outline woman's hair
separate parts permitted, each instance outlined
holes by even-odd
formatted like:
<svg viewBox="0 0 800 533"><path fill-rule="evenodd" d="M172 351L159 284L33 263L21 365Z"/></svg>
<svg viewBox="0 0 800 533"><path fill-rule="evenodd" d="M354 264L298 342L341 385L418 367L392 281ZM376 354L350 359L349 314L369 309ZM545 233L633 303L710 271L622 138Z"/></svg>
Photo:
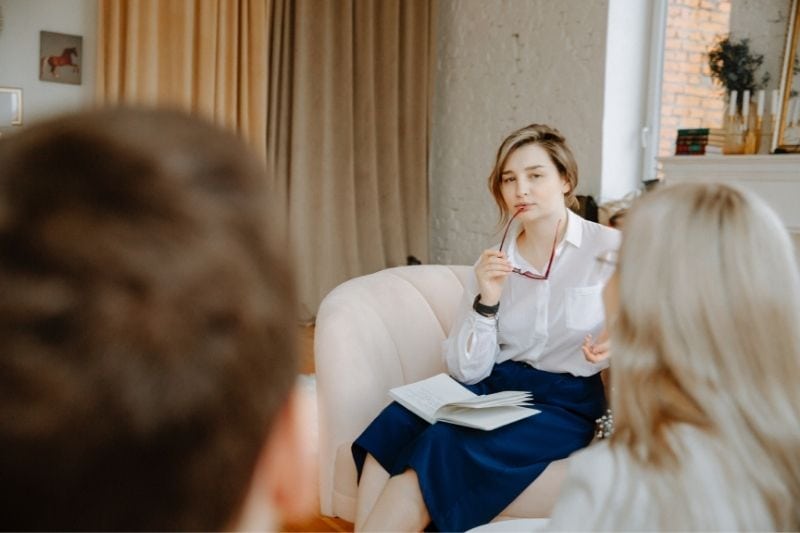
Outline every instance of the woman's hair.
<svg viewBox="0 0 800 533"><path fill-rule="evenodd" d="M679 437L687 427L706 438L726 478L722 485L752 492L751 507L729 504L738 524L777 530L800 529L800 304L800 278L791 240L776 214L761 199L733 187L717 184L680 184L646 194L626 217L625 236L619 256L619 315L610 318L613 352L612 395L615 423L612 447L630 452L643 475L636 481L649 486L652 493L682 498L692 475L685 467L688 451ZM691 502L666 503L662 517L654 517L654 526L670 529L703 528L702 518L689 512ZM753 509L762 509L773 523L758 522Z"/></svg>
<svg viewBox="0 0 800 533"><path fill-rule="evenodd" d="M575 194L575 190L578 184L578 167L573 154L565 139L557 129L541 124L531 124L512 133L504 140L498 149L493 169L488 178L488 186L499 208L501 225L507 221L511 214L503 199L501 189L503 169L510 155L520 147L530 144L536 144L546 151L561 176L569 185L570 189L564 196L566 206L572 209L578 208L578 202Z"/></svg>
<svg viewBox="0 0 800 533"><path fill-rule="evenodd" d="M0 141L0 469L3 525L14 530L210 530L227 528L241 508L274 419L285 406L296 375L293 278L281 240L275 234L263 167L234 135L178 112L111 110L72 115L35 125Z"/></svg>

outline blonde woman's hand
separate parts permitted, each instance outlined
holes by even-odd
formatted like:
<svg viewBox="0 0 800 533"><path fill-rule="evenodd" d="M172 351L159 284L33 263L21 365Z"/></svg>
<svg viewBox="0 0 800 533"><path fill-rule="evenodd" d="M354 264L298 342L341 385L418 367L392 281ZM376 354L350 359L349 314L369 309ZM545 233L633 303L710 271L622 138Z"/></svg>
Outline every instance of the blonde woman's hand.
<svg viewBox="0 0 800 533"><path fill-rule="evenodd" d="M475 272L482 304L491 306L499 302L503 286L507 277L512 272L512 267L503 251L488 249L483 252L475 268Z"/></svg>
<svg viewBox="0 0 800 533"><path fill-rule="evenodd" d="M587 334L582 345L582 349L585 359L592 363L598 363L606 359L610 356L610 340L607 330L604 328L598 336L597 340L594 340L591 334Z"/></svg>

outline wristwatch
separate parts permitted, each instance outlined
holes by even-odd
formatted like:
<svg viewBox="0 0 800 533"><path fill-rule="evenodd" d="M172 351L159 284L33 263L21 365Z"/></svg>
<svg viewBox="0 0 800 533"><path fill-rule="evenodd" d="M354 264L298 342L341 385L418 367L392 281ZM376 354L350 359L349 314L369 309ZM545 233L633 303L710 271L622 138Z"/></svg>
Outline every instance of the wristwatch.
<svg viewBox="0 0 800 533"><path fill-rule="evenodd" d="M479 314L485 317L489 318L493 318L497 313L499 309L499 302L491 306L483 305L485 304L480 303L480 292L475 298L473 302L473 309Z"/></svg>

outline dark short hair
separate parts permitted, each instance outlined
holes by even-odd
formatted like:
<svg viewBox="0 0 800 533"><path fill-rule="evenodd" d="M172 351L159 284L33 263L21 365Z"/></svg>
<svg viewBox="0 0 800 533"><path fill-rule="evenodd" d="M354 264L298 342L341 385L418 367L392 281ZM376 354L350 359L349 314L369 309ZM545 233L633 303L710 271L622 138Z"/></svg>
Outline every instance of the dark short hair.
<svg viewBox="0 0 800 533"><path fill-rule="evenodd" d="M500 224L503 225L510 218L511 214L503 199L501 190L503 169L510 155L523 146L530 144L535 144L541 147L546 152L561 176L569 185L570 189L564 196L565 205L572 209L578 209L579 203L575 194L578 183L578 170L577 163L573 154L563 135L557 129L541 124L530 124L511 133L503 141L497 151L493 168L488 178L488 185L500 212Z"/></svg>
<svg viewBox="0 0 800 533"><path fill-rule="evenodd" d="M275 234L263 167L236 137L205 122L177 112L118 109L89 112L43 122L0 140L0 480L0 512L3 528L49 530L210 530L224 528L242 508L258 457L277 413L285 404L296 376L294 286L285 251Z"/></svg>

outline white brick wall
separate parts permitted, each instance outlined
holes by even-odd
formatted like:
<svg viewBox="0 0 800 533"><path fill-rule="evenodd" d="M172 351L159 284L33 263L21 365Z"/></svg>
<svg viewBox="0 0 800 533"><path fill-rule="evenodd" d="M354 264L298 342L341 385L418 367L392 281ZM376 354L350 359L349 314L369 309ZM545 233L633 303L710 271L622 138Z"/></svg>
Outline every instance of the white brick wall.
<svg viewBox="0 0 800 533"><path fill-rule="evenodd" d="M580 175L579 193L596 195L600 189L602 118L607 0L440 0L437 36L438 53L431 147L431 263L473 264L482 249L492 244L496 234L497 210L485 183L498 145L509 132L532 122L547 123L559 128L571 143L577 157Z"/></svg>

